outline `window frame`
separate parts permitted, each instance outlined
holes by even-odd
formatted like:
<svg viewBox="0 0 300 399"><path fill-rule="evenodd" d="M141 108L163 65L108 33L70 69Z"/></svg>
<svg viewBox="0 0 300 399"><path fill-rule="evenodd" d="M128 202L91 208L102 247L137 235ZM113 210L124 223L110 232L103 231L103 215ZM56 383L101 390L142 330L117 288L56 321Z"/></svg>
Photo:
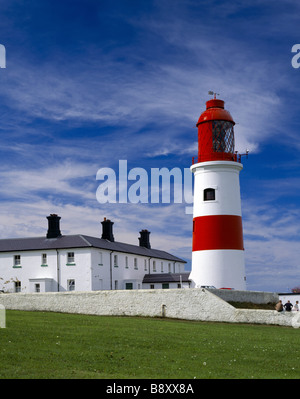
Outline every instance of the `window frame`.
<svg viewBox="0 0 300 399"><path fill-rule="evenodd" d="M17 293L21 292L22 288L21 281L17 280L19 281L14 281L14 289L15 293Z"/></svg>
<svg viewBox="0 0 300 399"><path fill-rule="evenodd" d="M133 283L131 282L126 282L125 285L125 290L133 290Z"/></svg>
<svg viewBox="0 0 300 399"><path fill-rule="evenodd" d="M207 202L208 201L216 201L216 189L212 187L209 187L203 190L203 201ZM213 194L212 197L214 198L211 198L211 194Z"/></svg>
<svg viewBox="0 0 300 399"><path fill-rule="evenodd" d="M66 265L70 266L71 264L72 266L76 264L75 261L75 252L71 251L73 252L67 252L67 261ZM71 255L72 254L74 255Z"/></svg>
<svg viewBox="0 0 300 399"><path fill-rule="evenodd" d="M114 267L118 267L118 256L119 255L115 254L113 256L113 265Z"/></svg>
<svg viewBox="0 0 300 399"><path fill-rule="evenodd" d="M67 285L68 291L75 291L75 279L68 279L67 281Z"/></svg>
<svg viewBox="0 0 300 399"><path fill-rule="evenodd" d="M48 266L47 261L47 253L42 253L41 256L41 266L44 267Z"/></svg>
<svg viewBox="0 0 300 399"><path fill-rule="evenodd" d="M14 256L13 263L13 267L22 267L21 264L21 255L17 254L15 255Z"/></svg>
<svg viewBox="0 0 300 399"><path fill-rule="evenodd" d="M98 265L101 266L103 266L103 254L100 250L98 254L99 254L99 261Z"/></svg>

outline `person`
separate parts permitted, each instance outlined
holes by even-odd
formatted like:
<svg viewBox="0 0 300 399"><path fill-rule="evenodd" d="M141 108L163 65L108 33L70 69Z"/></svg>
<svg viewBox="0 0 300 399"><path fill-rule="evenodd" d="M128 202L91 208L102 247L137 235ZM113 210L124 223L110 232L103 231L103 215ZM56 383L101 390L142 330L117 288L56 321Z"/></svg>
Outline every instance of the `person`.
<svg viewBox="0 0 300 399"><path fill-rule="evenodd" d="M297 300L292 310L295 311L299 311L299 304Z"/></svg>
<svg viewBox="0 0 300 399"><path fill-rule="evenodd" d="M293 306L290 302L290 300L288 300L286 304L285 303L284 307L286 311L291 311Z"/></svg>
<svg viewBox="0 0 300 399"><path fill-rule="evenodd" d="M281 300L278 300L280 301L276 304L275 309L275 310L279 312L283 311L283 305Z"/></svg>

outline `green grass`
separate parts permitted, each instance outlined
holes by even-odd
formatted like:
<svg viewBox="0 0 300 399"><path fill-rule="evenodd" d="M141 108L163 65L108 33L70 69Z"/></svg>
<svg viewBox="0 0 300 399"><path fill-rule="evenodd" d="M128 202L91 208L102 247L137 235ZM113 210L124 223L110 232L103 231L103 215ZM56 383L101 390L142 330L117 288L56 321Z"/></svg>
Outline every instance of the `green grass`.
<svg viewBox="0 0 300 399"><path fill-rule="evenodd" d="M31 378L109 378L113 379L138 378L152 379L159 378L167 379L172 378L180 379L209 378L300 378L300 330L286 327L198 322L161 319L121 317L107 317L67 314L35 312L6 311L6 329L0 329L0 379Z"/></svg>

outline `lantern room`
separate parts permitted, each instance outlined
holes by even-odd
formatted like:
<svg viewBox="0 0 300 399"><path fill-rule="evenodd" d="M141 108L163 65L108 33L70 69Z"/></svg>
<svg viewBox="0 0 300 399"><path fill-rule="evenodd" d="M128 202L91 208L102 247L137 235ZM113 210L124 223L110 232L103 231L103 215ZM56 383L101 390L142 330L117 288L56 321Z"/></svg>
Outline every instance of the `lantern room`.
<svg viewBox="0 0 300 399"><path fill-rule="evenodd" d="M237 157L235 153L234 132L234 127L235 123L230 113L224 109L224 101L219 99L214 98L206 102L206 110L201 115L196 126L198 127L198 162L215 161L220 160L237 161Z"/></svg>

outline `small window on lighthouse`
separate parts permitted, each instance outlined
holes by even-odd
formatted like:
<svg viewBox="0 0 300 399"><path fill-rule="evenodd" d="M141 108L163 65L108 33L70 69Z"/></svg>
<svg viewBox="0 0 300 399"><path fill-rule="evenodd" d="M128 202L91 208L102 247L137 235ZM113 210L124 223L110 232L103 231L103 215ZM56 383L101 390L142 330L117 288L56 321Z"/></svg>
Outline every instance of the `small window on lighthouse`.
<svg viewBox="0 0 300 399"><path fill-rule="evenodd" d="M215 189L211 188L206 188L208 189L204 189L204 198L203 196L204 201L210 201L215 200Z"/></svg>

